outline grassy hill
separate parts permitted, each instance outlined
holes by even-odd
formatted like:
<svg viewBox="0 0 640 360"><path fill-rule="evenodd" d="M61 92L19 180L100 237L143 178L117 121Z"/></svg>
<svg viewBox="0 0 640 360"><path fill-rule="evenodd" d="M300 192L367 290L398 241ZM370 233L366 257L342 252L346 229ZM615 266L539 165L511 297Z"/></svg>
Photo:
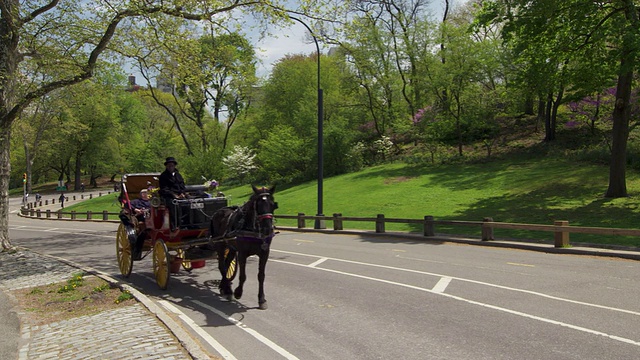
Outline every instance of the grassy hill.
<svg viewBox="0 0 640 360"><path fill-rule="evenodd" d="M528 150L488 161L434 165L387 164L368 168L362 171L324 179L324 214L342 213L346 217L374 217L381 213L387 217L421 219L426 215L432 215L437 220L457 220L480 221L485 217L492 217L494 221L551 225L554 220L568 220L571 225L640 229L640 174L631 168L627 173L628 198L610 199L602 197L608 185L608 166L580 161L568 157L552 156L541 152ZM280 186L276 192L276 199L279 203L278 215L294 215L300 212L314 216L317 211L317 194L316 181L295 186ZM571 234L571 242L614 244L640 247L640 239L632 237L613 237L579 234ZM495 230L496 238L508 238L553 240L553 233L509 230ZM242 204L251 193L250 185L228 188L224 184L220 189L228 196L230 204ZM111 210L115 200L102 198L78 205L77 211L94 211ZM435 232L479 236L481 229L474 227L438 227ZM387 224L387 231L422 231L421 226L402 224ZM345 228L374 230L373 223L345 222ZM295 226L296 221L279 219L278 225Z"/></svg>
<svg viewBox="0 0 640 360"><path fill-rule="evenodd" d="M553 225L553 220L568 220L571 225L630 228L640 228L640 177L637 172L629 171L627 181L630 197L619 199L609 199L602 197L608 185L608 167L558 158L521 156L473 164L455 164L435 166L419 166L403 164L390 164L377 166L358 172L324 179L324 214L341 213L345 216L360 217L374 217L379 213L388 217L421 219L426 215L432 215L438 220L461 220L480 221L485 217L492 217L494 221ZM294 215L300 212L314 216L318 210L316 181L276 190L276 199L279 203L278 215ZM613 237L571 234L572 242L606 243L640 247L640 239L629 237ZM496 237L553 240L553 233L547 232L495 230ZM232 188L220 187L230 199L230 204L242 204L251 193L250 185ZM479 228L437 227L435 232L480 236ZM421 227L407 224L387 224L387 231L421 231ZM345 228L374 229L373 223L345 222ZM295 220L279 220L278 225L295 226Z"/></svg>

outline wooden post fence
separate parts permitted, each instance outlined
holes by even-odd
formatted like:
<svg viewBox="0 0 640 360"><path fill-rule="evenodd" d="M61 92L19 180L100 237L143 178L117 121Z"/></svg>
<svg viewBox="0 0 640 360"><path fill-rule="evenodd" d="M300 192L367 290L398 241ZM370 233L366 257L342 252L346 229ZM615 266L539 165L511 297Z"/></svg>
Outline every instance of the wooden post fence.
<svg viewBox="0 0 640 360"><path fill-rule="evenodd" d="M341 213L334 213L333 216L333 224L334 230L343 230L343 226L342 215Z"/></svg>
<svg viewBox="0 0 640 360"><path fill-rule="evenodd" d="M424 216L423 227L423 235L426 237L430 237L435 236L434 222L432 221L434 220L433 216Z"/></svg>
<svg viewBox="0 0 640 360"><path fill-rule="evenodd" d="M554 234L554 241L555 239L554 245L556 248L561 247L568 247L569 245L569 237L570 233L567 231L556 231ZM557 226L569 226L569 221L554 221L554 225Z"/></svg>
<svg viewBox="0 0 640 360"><path fill-rule="evenodd" d="M384 214L378 214L376 218L376 225L375 229L376 233L384 233L385 231L385 218Z"/></svg>
<svg viewBox="0 0 640 360"><path fill-rule="evenodd" d="M482 228L481 233L481 240L484 241L494 240L494 237L493 228L491 225L492 221L493 223L493 218L489 217L485 217L483 220Z"/></svg>

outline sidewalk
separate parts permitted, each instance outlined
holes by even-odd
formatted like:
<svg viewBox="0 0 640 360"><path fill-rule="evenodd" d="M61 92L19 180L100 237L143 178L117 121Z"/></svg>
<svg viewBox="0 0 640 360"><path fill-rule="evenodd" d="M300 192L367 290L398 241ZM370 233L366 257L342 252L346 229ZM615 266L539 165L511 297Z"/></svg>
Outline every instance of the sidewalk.
<svg viewBox="0 0 640 360"><path fill-rule="evenodd" d="M143 294L127 285L119 284L116 280L94 270L78 266L63 259L43 255L21 248L18 252L11 254L0 251L0 331L3 335L0 341L0 358L7 359L16 358L20 360L45 359L209 359L196 342L168 315L161 310ZM31 324L16 302L16 297L12 296L12 291L66 281L81 270L90 273L131 292L138 301L134 304L92 315L83 316L39 326Z"/></svg>

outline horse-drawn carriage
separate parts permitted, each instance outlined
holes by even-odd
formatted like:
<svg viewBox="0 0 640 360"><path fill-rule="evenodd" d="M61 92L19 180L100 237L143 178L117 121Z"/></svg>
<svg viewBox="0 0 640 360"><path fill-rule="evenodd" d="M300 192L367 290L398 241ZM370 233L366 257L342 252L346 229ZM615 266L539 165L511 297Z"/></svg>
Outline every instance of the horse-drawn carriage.
<svg viewBox="0 0 640 360"><path fill-rule="evenodd" d="M263 286L266 262L269 256L270 245L275 233L273 222L273 212L278 207L273 197L276 187L252 187L253 193L247 202L241 206L227 206L227 199L223 196L212 197L206 194L206 185L187 186L188 198L183 200L172 200L168 203L157 195L160 174L128 174L123 176L120 197L122 205L121 222L116 235L117 255L118 264L123 277L127 277L131 274L133 262L152 254L154 276L161 289L166 289L172 272L178 272L181 267L188 271L203 266L206 260L217 258L219 272L221 273L220 290L222 295L228 298L234 297L240 299L246 278L245 269L247 258L252 255L259 256L258 273L259 287L258 300L260 309L267 309ZM150 210L142 216L135 214L130 203L138 197L141 189L148 189L152 194ZM231 283L236 275L239 269L239 285L232 292Z"/></svg>
<svg viewBox="0 0 640 360"><path fill-rule="evenodd" d="M122 275L127 278L132 272L133 263L151 254L153 261L153 270L156 281L161 289L166 289L171 273L179 271L180 267L190 271L195 268L204 266L206 260L214 259L214 250L206 250L209 243L209 227L210 219L217 210L227 206L227 199L223 196L212 196L206 193L209 189L204 185L187 185L188 199L174 200L168 203L157 194L159 173L143 173L141 174L125 174L122 179L120 199L122 206L120 217L121 221L116 236L118 265ZM145 188L150 194L150 207L137 216L131 204ZM232 278L236 269L233 265L230 274Z"/></svg>

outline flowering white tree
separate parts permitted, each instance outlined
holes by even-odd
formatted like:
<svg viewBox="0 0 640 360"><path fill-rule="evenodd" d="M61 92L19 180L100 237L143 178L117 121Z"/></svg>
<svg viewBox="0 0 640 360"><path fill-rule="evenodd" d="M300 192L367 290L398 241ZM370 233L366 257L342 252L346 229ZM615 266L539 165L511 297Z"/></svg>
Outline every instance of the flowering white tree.
<svg viewBox="0 0 640 360"><path fill-rule="evenodd" d="M384 159L385 158L389 155L390 155L394 145L389 136L382 135L380 139L374 141L373 143L373 147L376 152L376 153L382 155Z"/></svg>
<svg viewBox="0 0 640 360"><path fill-rule="evenodd" d="M232 176L238 178L242 182L252 172L257 169L255 162L256 154L252 150L247 147L236 145L230 154L223 158L223 162Z"/></svg>

